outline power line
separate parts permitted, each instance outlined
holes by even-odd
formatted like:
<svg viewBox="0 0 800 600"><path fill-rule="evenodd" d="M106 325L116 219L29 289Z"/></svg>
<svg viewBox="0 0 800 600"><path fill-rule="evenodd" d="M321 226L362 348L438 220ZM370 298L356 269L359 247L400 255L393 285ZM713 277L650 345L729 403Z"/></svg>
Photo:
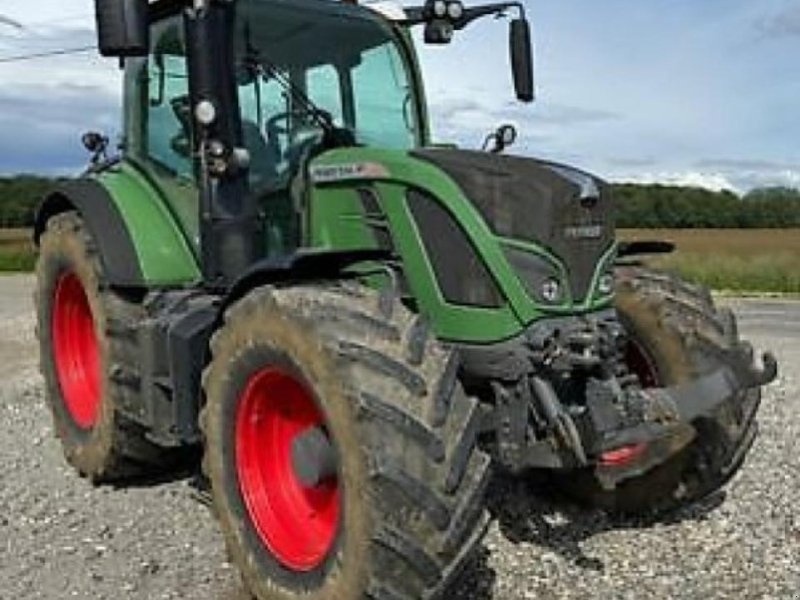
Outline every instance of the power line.
<svg viewBox="0 0 800 600"><path fill-rule="evenodd" d="M17 21L12 19L9 17L0 14L0 25L7 25L13 27L17 29L24 29L23 25Z"/></svg>
<svg viewBox="0 0 800 600"><path fill-rule="evenodd" d="M58 56L75 54L97 50L97 46L91 45L93 46L87 46L74 48L64 49L17 55L4 57L0 57L0 64L12 63Z"/></svg>
<svg viewBox="0 0 800 600"><path fill-rule="evenodd" d="M89 14L72 14L70 15L65 15L59 18L50 18L45 20L26 22L22 22L22 25L27 28L31 27L35 28L40 26L68 22L73 22L79 20L93 20L95 15Z"/></svg>
<svg viewBox="0 0 800 600"><path fill-rule="evenodd" d="M30 21L24 21L16 19L4 14L0 14L0 24L6 24L14 27L18 29L23 29L36 28L45 25L57 24L69 22L73 22L79 20L92 20L95 16L91 14L79 14L73 13L58 17L54 17L42 20Z"/></svg>

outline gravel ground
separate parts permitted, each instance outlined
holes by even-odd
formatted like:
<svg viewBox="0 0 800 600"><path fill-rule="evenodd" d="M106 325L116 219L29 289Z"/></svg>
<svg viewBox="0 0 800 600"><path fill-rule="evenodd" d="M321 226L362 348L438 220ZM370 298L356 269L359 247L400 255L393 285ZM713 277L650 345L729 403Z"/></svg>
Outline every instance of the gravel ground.
<svg viewBox="0 0 800 600"><path fill-rule="evenodd" d="M741 331L758 347L770 347L777 355L783 371L779 381L768 388L761 416L762 433L742 472L727 489L727 497L718 496L665 522L613 521L600 512L586 512L522 483L503 483L501 494L508 499L501 519L493 525L483 550L450 595L463 600L553 598L760 598L800 600L800 513L796 507L800 486L800 465L794 453L800 434L800 399L797 367L800 363L800 303L727 300L741 316ZM245 600L235 570L226 560L221 539L210 512L198 504L188 478L123 488L94 487L73 474L62 459L59 445L53 437L36 365L29 277L1 277L0 286L0 599L59 598L167 599L172 598Z"/></svg>

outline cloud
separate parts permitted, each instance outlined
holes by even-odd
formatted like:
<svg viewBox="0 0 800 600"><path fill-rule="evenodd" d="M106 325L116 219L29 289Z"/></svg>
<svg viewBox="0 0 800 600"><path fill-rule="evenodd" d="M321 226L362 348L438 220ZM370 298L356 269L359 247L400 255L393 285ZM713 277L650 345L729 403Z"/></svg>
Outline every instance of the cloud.
<svg viewBox="0 0 800 600"><path fill-rule="evenodd" d="M696 162L694 166L701 170L721 173L729 180L733 182L739 190L746 191L756 187L777 186L800 187L800 164L781 161L772 161L756 159L722 158L720 159L705 159Z"/></svg>
<svg viewBox="0 0 800 600"><path fill-rule="evenodd" d="M537 124L568 127L615 121L621 119L622 115L609 111L569 105L543 102L531 117Z"/></svg>
<svg viewBox="0 0 800 600"><path fill-rule="evenodd" d="M118 100L104 88L95 86L77 86L60 88L56 86L41 85L35 86L30 85L0 92L0 173L14 173L20 171L51 173L75 172L86 162L87 155L80 143L81 134L91 129L103 131L113 136L119 131L119 113Z"/></svg>
<svg viewBox="0 0 800 600"><path fill-rule="evenodd" d="M657 161L651 157L615 157L606 158L605 162L613 167L630 168L635 168L652 167L657 165Z"/></svg>
<svg viewBox="0 0 800 600"><path fill-rule="evenodd" d="M614 177L614 181L628 183L673 185L703 188L715 191L727 190L736 192L740 191L738 186L724 175L719 173L693 171L671 172L641 173L633 175Z"/></svg>
<svg viewBox="0 0 800 600"><path fill-rule="evenodd" d="M800 189L800 170L796 169L784 169L776 171L746 171L735 173L729 173L727 176L732 180L736 182L739 189L743 191L748 191L755 188L768 187L783 187L796 188Z"/></svg>
<svg viewBox="0 0 800 600"><path fill-rule="evenodd" d="M781 37L789 37L800 36L800 5L794 3L771 15L759 18L756 23L757 30L766 38Z"/></svg>
<svg viewBox="0 0 800 600"><path fill-rule="evenodd" d="M89 130L100 130L114 138L120 130L120 73L114 62L101 59L96 53L88 52L42 59L0 64L0 80L6 84L0 88L0 173L33 172L45 174L73 174L87 162L87 154L80 142L81 134ZM96 41L93 29L66 16L64 20L55 21L46 14L48 21L36 23L40 16L20 13L18 20L25 26L25 30L13 31L7 27L0 30L0 56L16 56L93 45Z"/></svg>
<svg viewBox="0 0 800 600"><path fill-rule="evenodd" d="M474 145L501 124L509 123L518 127L520 133L518 151L535 146L542 147L545 142L552 141L561 133L572 128L587 127L593 124L619 119L621 116L611 112L570 105L543 102L533 106L516 102L500 102L494 105L489 99L475 98L450 97L431 100L430 110L433 129L437 136L466 145Z"/></svg>
<svg viewBox="0 0 800 600"><path fill-rule="evenodd" d="M96 36L93 29L85 26L72 26L64 24L51 24L47 26L32 28L20 24L19 28L11 30L7 27L0 30L0 47L4 51L4 55L21 55L29 53L85 46L96 43Z"/></svg>
<svg viewBox="0 0 800 600"><path fill-rule="evenodd" d="M23 29L23 25L17 21L6 16L0 14L0 25L10 26L16 29Z"/></svg>
<svg viewBox="0 0 800 600"><path fill-rule="evenodd" d="M785 168L774 170L767 169L763 170L755 169L748 170L740 169L715 169L675 171L646 171L642 172L628 171L619 171L610 177L612 181L648 184L661 183L659 184L699 187L716 191L727 190L742 194L756 188L780 186L794 188L800 188L800 169Z"/></svg>
<svg viewBox="0 0 800 600"><path fill-rule="evenodd" d="M696 162L695 166L702 169L713 169L751 171L777 171L792 170L798 166L783 162L779 162L755 159L704 159Z"/></svg>

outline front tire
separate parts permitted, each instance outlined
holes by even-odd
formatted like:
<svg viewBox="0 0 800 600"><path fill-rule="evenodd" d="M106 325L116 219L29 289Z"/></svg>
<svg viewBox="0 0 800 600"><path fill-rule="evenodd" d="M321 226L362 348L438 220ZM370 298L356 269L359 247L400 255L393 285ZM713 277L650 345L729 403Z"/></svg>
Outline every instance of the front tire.
<svg viewBox="0 0 800 600"><path fill-rule="evenodd" d="M487 519L483 498L489 475L489 458L475 446L479 409L457 382L457 357L426 337L424 324L395 302L387 316L374 293L353 284L256 289L226 311L225 324L212 338L212 360L203 378L207 401L200 419L205 436L204 469L211 483L213 501L230 553L251 592L260 600L337 599L408 600L438 596L463 564L484 532ZM322 431L332 445L336 461L330 476L313 484L302 484L291 460L293 440L312 429Z"/></svg>

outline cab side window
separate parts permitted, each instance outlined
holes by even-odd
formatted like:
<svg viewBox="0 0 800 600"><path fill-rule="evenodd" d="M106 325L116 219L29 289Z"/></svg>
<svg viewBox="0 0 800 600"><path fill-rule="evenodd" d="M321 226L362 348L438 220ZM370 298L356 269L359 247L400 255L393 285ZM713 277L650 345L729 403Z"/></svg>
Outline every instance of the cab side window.
<svg viewBox="0 0 800 600"><path fill-rule="evenodd" d="M414 148L418 136L414 113L413 101L408 78L404 71L403 61L395 45L388 43L364 52L359 63L352 71L352 76L358 141L369 146L382 146L399 149Z"/></svg>
<svg viewBox="0 0 800 600"><path fill-rule="evenodd" d="M191 126L187 65L181 27L176 21L170 20L154 31L155 46L148 62L148 87L146 148L148 160L176 175L187 178L193 178Z"/></svg>
<svg viewBox="0 0 800 600"><path fill-rule="evenodd" d="M251 163L249 175L251 187L257 188L279 182L285 177L288 166L284 156L285 149L288 144L289 133L285 126L286 121L280 116L287 114L289 104L285 91L275 79L265 80L261 77L253 76L240 84L238 93L241 112L244 143L251 156Z"/></svg>
<svg viewBox="0 0 800 600"><path fill-rule="evenodd" d="M341 86L338 73L332 64L324 64L311 68L307 73L307 94L314 104L329 113L337 126L343 126L343 113L341 97Z"/></svg>

